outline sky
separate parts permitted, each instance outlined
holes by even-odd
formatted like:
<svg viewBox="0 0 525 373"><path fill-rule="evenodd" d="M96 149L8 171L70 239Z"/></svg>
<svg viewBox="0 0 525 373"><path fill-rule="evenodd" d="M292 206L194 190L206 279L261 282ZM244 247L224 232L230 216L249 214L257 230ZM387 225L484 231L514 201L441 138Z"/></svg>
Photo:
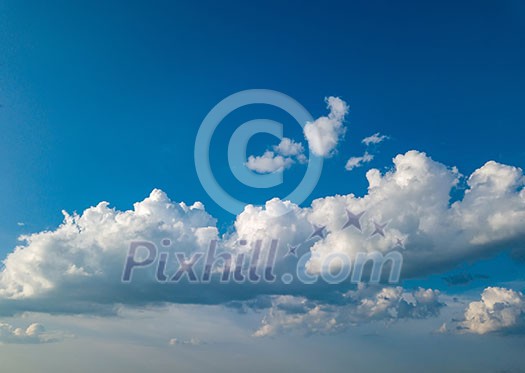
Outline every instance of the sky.
<svg viewBox="0 0 525 373"><path fill-rule="evenodd" d="M11 371L67 372L96 367L101 371L122 372L162 371L175 368L181 371L232 370L379 371L524 371L525 289L525 205L524 178L525 5L518 1L267 1L263 2L83 1L7 1L0 2L0 258L0 361ZM121 282L132 241L152 241L158 253L170 253L165 273L175 273L177 251L187 258L207 250L214 239L222 253L254 255L259 239L263 257L271 253L270 241L278 240L274 283L241 284L232 282L191 283L189 272L180 284L158 281L159 254L150 266L136 264L131 282ZM403 259L399 282L326 283L285 283L282 276L299 268L320 276L327 273L324 264L335 256L350 258L351 263L334 264L339 271L351 266L359 253L398 253ZM249 101L220 119L206 150L198 140L213 109L230 98ZM196 165L201 158L207 163L218 186L243 203L240 211L214 195ZM264 121L245 143L234 137L254 119L278 122L277 136L265 132L274 125ZM314 164L323 165L303 196L286 201ZM242 184L238 172L251 175L255 184L276 176L283 182L271 188ZM237 150L236 167L230 165L229 149ZM290 107L304 114L298 121Z"/></svg>

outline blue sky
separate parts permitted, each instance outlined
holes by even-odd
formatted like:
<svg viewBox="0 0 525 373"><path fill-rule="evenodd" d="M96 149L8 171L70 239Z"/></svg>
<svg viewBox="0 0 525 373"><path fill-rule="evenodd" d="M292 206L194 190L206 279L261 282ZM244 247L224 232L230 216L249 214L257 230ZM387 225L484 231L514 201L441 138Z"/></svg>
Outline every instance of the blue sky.
<svg viewBox="0 0 525 373"><path fill-rule="evenodd" d="M523 5L518 2L443 2L428 4L409 2L398 4L360 2L327 4L270 3L263 7L234 2L217 5L212 2L195 5L158 2L153 6L144 3L92 2L77 3L53 2L48 4L8 2L2 5L2 119L3 135L1 140L3 177L1 206L11 214L2 217L2 236L7 244L17 232L16 222L24 221L38 229L57 222L59 210L81 210L104 199L124 209L158 186L180 201L202 200L215 216L232 220L208 200L196 177L192 159L194 138L204 116L220 100L240 90L263 87L284 92L302 103L314 116L324 114L324 96L341 96L351 107L347 140L337 154L341 161L356 153L359 139L379 131L393 137L381 150L376 164L386 164L396 154L412 149L422 150L443 163L457 166L467 174L489 159L523 167L523 151L520 146L524 113L520 106L525 77L523 71ZM357 193L365 187L363 172L345 173L337 162L327 162L323 179L312 198L337 193L347 193L349 184Z"/></svg>
<svg viewBox="0 0 525 373"><path fill-rule="evenodd" d="M412 150L426 153L436 163L457 167L466 178L490 160L518 168L525 167L523 98L525 94L525 5L518 1L352 1L316 2L288 1L245 2L99 1L65 2L7 1L0 3L0 212L0 254L3 258L13 251L20 235L56 230L63 220L62 210L80 213L104 200L122 212L148 197L154 188L162 189L173 201L202 202L221 235L241 232L232 226L239 218L225 210L206 193L195 173L194 146L199 126L210 110L226 96L248 89L269 89L285 93L303 105L315 119L328 115L325 97L338 97L350 106L344 122L346 129L332 156L325 158L321 179L301 208L307 209L315 199L352 193L359 197L368 194L367 170L375 167L384 174L393 168L392 158ZM440 289L446 297L465 296L465 302L476 300L487 285L524 291L523 263L515 260L525 236L513 226L509 237L496 237L514 250L512 259L507 248L472 252L456 261L438 251L433 257L447 257L419 275L409 276L404 286ZM237 125L249 119L267 117L284 123L284 135L309 147L301 129L288 115L274 108L253 105L234 112L222 122L211 148L213 170L224 188L256 204L286 195L301 178L306 166L299 163L284 171L285 184L275 190L254 190L238 184L227 167L227 143ZM367 149L361 139L379 132L389 138L368 149L376 156L370 163L350 171L344 170L348 158L362 155ZM268 135L258 135L249 143L248 154L259 155L278 142ZM37 316L66 334L72 323L40 311ZM474 275L474 280L462 286L448 286L443 278L457 273ZM451 189L452 201L463 199L467 178ZM499 351L503 346L499 336L479 342ZM523 360L512 354L509 369L524 368ZM426 320L409 329L424 336ZM347 337L338 335L321 342L334 345ZM449 311L444 311L430 329L446 321ZM351 343L371 353L355 336ZM364 326L374 333L383 333L381 327ZM183 308L181 317L197 319ZM125 335L119 340L124 345L134 338ZM457 367L468 367L468 360L457 361ZM462 344L457 336L441 337ZM300 337L295 342L316 345ZM418 345L416 341L407 336L407 344ZM61 341L52 347L59 354ZM501 202L503 216L507 205ZM520 210L513 217L521 220ZM523 344L522 336L514 343Z"/></svg>

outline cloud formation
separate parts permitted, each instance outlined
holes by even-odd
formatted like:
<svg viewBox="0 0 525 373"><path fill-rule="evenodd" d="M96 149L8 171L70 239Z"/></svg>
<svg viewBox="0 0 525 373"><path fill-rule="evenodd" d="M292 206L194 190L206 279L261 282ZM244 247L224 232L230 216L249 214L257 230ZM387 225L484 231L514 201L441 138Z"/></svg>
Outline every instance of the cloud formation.
<svg viewBox="0 0 525 373"><path fill-rule="evenodd" d="M304 148L302 144L300 143L295 142L291 139L284 137L282 139L278 145L274 146L274 151L283 156L298 156L304 153Z"/></svg>
<svg viewBox="0 0 525 373"><path fill-rule="evenodd" d="M461 330L471 333L480 334L484 334L492 332L511 332L514 330L522 330L525 326L525 298L523 294L514 290L497 287L488 287L482 292L481 301L471 302L465 311L464 316L465 320L459 324Z"/></svg>
<svg viewBox="0 0 525 373"><path fill-rule="evenodd" d="M259 173L267 173L280 172L289 167L295 162L291 158L278 155L271 151L267 151L261 156L249 156L246 165L249 169L255 171Z"/></svg>
<svg viewBox="0 0 525 373"><path fill-rule="evenodd" d="M382 135L378 132L374 134L363 139L362 142L364 144L367 146L368 146L372 144L378 144L382 142L387 139L388 139L388 136L384 135Z"/></svg>
<svg viewBox="0 0 525 373"><path fill-rule="evenodd" d="M0 343L15 344L32 344L47 343L55 341L56 339L47 334L44 327L40 324L36 323L31 324L26 328L18 328L6 323L0 323Z"/></svg>
<svg viewBox="0 0 525 373"><path fill-rule="evenodd" d="M162 302L216 304L255 298L262 294L287 295L321 301L330 298L332 293L352 290L351 283L330 289L322 284L306 285L295 283L289 286L279 282L255 285L221 284L215 275L208 284L159 284L155 279L157 266L153 265L135 271L133 281L127 284L121 283L122 269L131 241L171 242L169 250L189 255L206 250L211 240L217 240L220 251L234 254L254 252L257 239L263 241L261 257L268 255L270 240L279 239L275 270L278 280L283 273L294 273L298 259L288 255L288 245L297 246L297 256L307 259L302 264L309 274L319 274L326 270L322 265L332 254L345 254L354 263L357 255L371 253L387 254L395 249L403 253L402 278L410 278L442 271L468 259L476 259L504 250L523 251L525 232L525 193L523 189L524 178L521 169L490 161L469 176L464 196L451 203L449 194L461 178L458 171L433 160L424 153L411 151L394 157L394 167L386 174L374 169L367 171L368 193L360 198L352 194L331 196L315 200L310 207L300 207L288 201L272 199L263 206L248 205L236 219L232 230L220 238L215 220L198 201L192 205L173 202L161 190L154 190L148 198L135 204L131 211L119 211L104 202L87 209L81 214L64 214L64 222L56 229L21 237L23 242L4 260L4 267L0 273L0 309L6 314L28 311L88 313L102 313L119 304L137 305ZM362 213L359 226L347 225L349 212L356 216ZM313 225L324 228L321 236L311 239ZM239 245L240 240L247 240L247 245ZM170 267L170 277L177 268ZM376 232L378 226L383 227L380 234ZM177 265L172 256L169 263Z"/></svg>
<svg viewBox="0 0 525 373"><path fill-rule="evenodd" d="M347 164L346 162L345 168L347 171L351 171L356 168L360 167L367 163L371 162L374 158L374 155L367 150L362 156L354 156L348 159ZM381 136L379 132L363 139L362 142L364 144L368 147L372 144L378 144L388 138L388 136L382 135Z"/></svg>
<svg viewBox="0 0 525 373"><path fill-rule="evenodd" d="M319 156L328 158L332 156L339 142L347 131L343 124L346 115L349 109L348 105L340 98L331 96L326 99L327 105L329 112L328 116L323 116L317 119L313 122L308 122L304 128L304 135L308 143L310 151Z"/></svg>
<svg viewBox="0 0 525 373"><path fill-rule="evenodd" d="M395 157L393 169L383 174L379 170L371 169L366 174L369 183L368 192L364 197L357 197L352 194L321 198L314 201L311 207L301 208L288 202L275 199L270 201L263 207L248 206L238 217L235 223L235 234L239 237L267 240L278 236L283 244L296 245L302 243L299 252L311 252L312 256L307 265L310 271L319 272L323 261L331 254L342 253L353 259L360 252L370 253L375 252L386 253L402 244L404 262L402 275L406 278L437 272L449 268L466 259L475 259L503 250L523 251L525 232L525 193L523 189L523 175L520 169L491 161L475 171L467 180L467 187L462 198L451 203L450 193L458 184L462 176L454 167L448 167L417 151L411 151ZM361 222L361 231L352 227L341 229L347 221L347 211L357 214L364 212ZM305 242L312 232L311 224L326 226L326 238L314 242ZM370 237L375 229L375 225L388 223L383 236Z"/></svg>
<svg viewBox="0 0 525 373"><path fill-rule="evenodd" d="M417 319L438 316L440 308L445 305L439 301L439 291L420 288L408 293L400 287L368 287L361 284L356 290L349 291L341 295L337 302L326 303L309 300L303 297L282 296L276 297L272 300L272 305L262 322L261 326L253 335L257 337L271 336L276 334L293 332L301 334L330 334L343 331L354 325L375 321L394 322L401 319L412 318Z"/></svg>
<svg viewBox="0 0 525 373"><path fill-rule="evenodd" d="M344 118L348 111L348 106L344 101L337 97L328 97L326 100L329 111L329 115L320 117L314 121L306 123L304 130L304 135L309 147L310 151L317 155L328 158L332 156L339 142L344 135L346 130L343 124ZM285 169L289 168L295 163L305 163L307 160L302 143L293 141L294 140L284 137L278 145L273 146L272 150L266 150L264 154L260 156L250 155L245 164L247 168L261 174L277 172L281 172Z"/></svg>
<svg viewBox="0 0 525 373"><path fill-rule="evenodd" d="M146 284L154 284L154 272L136 272L136 287L125 287L120 281L123 266L130 242L144 240L158 243L165 239L170 240L179 252L189 254L207 247L210 241L219 237L215 219L210 216L199 202L189 206L183 203L173 203L161 190L154 190L148 198L135 204L133 210L121 212L109 207L108 202L101 202L97 206L86 209L81 215L64 213L64 221L56 230L37 233L21 237L24 243L7 256L0 274L0 303L2 311L8 313L10 309L58 312L99 312L118 303L148 302L159 299L154 286L147 289L142 288Z"/></svg>
<svg viewBox="0 0 525 373"><path fill-rule="evenodd" d="M248 168L259 173L263 173L282 172L283 170L288 168L296 162L303 163L307 160L304 154L304 148L302 144L285 137L281 140L279 144L273 147L273 151L268 150L261 156L249 156L245 165Z"/></svg>
<svg viewBox="0 0 525 373"><path fill-rule="evenodd" d="M346 171L350 171L354 169L362 166L367 163L371 162L374 158L374 155L371 154L367 152L366 152L362 155L364 156L356 157L351 157L347 162L345 166Z"/></svg>

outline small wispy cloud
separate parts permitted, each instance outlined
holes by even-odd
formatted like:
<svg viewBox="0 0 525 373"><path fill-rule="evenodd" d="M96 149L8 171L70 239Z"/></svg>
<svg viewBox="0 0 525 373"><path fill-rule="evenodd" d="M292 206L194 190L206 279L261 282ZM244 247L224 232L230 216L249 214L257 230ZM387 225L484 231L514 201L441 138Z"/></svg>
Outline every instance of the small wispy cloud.
<svg viewBox="0 0 525 373"><path fill-rule="evenodd" d="M371 162L375 158L374 154L369 153L368 150L361 156L354 156L349 159L348 160L345 166L345 170L349 171L362 166L367 163ZM374 145L378 144L389 138L387 135L382 135L378 132L374 134L363 139L361 142L367 146Z"/></svg>
<svg viewBox="0 0 525 373"><path fill-rule="evenodd" d="M370 154L366 152L362 155L364 156L355 157L351 157L347 162L345 166L346 171L350 171L354 169L362 166L367 163L368 163L374 159L374 155Z"/></svg>
<svg viewBox="0 0 525 373"><path fill-rule="evenodd" d="M203 344L203 342L197 338L193 337L187 340L181 340L177 338L173 338L169 340L169 345L174 346L178 345L182 345L197 346Z"/></svg>
<svg viewBox="0 0 525 373"><path fill-rule="evenodd" d="M361 142L367 146L371 145L372 144L378 144L389 138L388 136L384 135L382 135L378 132L374 134L363 139Z"/></svg>

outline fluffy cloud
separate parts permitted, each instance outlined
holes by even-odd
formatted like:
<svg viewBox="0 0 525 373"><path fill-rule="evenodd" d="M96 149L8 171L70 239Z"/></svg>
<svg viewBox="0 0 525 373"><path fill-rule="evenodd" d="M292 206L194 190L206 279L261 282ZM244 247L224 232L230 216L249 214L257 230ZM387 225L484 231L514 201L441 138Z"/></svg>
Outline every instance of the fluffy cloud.
<svg viewBox="0 0 525 373"><path fill-rule="evenodd" d="M270 173L280 171L290 167L294 162L291 158L285 157L278 155L271 151L267 151L261 156L249 156L246 165L249 169L255 171L259 173Z"/></svg>
<svg viewBox="0 0 525 373"><path fill-rule="evenodd" d="M265 207L248 206L238 217L235 223L235 232L238 236L269 240L274 237L279 237L283 245L296 245L302 243L299 249L301 253L310 252L312 256L307 266L310 271L319 272L323 261L333 253L342 253L353 259L360 252L371 252L387 253L402 243L403 249L403 278L438 272L467 259L473 259L506 249L522 252L524 247L525 227L525 193L523 189L523 175L520 169L490 161L474 172L467 180L468 187L465 192L463 198L451 203L450 194L461 178L458 171L433 160L425 154L417 151L411 151L394 157L394 168L384 174L375 169L369 170L366 175L369 182L368 194L362 197L356 197L352 194L321 198L314 201L311 207L303 208L275 199L268 202ZM356 214L365 212L361 220L361 231L352 227L342 229L347 220L346 210ZM326 237L317 241L306 241L312 232L311 224L325 227ZM375 223L382 224L388 223L383 236L377 235L370 237L375 229Z"/></svg>
<svg viewBox="0 0 525 373"><path fill-rule="evenodd" d="M313 122L308 122L304 128L304 136L308 143L310 151L317 155L324 157L328 157L332 156L339 142L344 135L346 130L343 124L344 118L348 111L348 106L344 101L336 97L330 97L326 99L329 112L328 116L323 116L317 119ZM268 150L261 156L250 155L245 165L248 168L259 173L265 173L280 172L288 168L296 162L305 163L307 159L304 153L304 149L303 145L288 138L283 138L279 144L273 147L273 150Z"/></svg>
<svg viewBox="0 0 525 373"><path fill-rule="evenodd" d="M55 341L55 339L45 332L45 328L41 324L35 323L31 324L26 328L18 328L6 323L0 323L0 343L19 344L33 344L46 343Z"/></svg>
<svg viewBox="0 0 525 373"><path fill-rule="evenodd" d="M309 145L310 151L319 156L326 157L332 156L339 142L344 135L346 130L343 124L345 116L348 112L348 106L344 101L337 97L328 97L326 100L328 108L330 111L328 116L324 116L317 119L313 122L308 122L304 128L304 135Z"/></svg>
<svg viewBox="0 0 525 373"><path fill-rule="evenodd" d="M465 331L477 334L483 334L491 332L504 331L509 331L525 327L525 298L523 293L499 287L488 287L482 292L481 301L471 302L465 311L464 316L465 320L460 323L460 328Z"/></svg>
<svg viewBox="0 0 525 373"><path fill-rule="evenodd" d="M374 134L363 139L362 142L364 144L367 146L368 146L372 144L378 144L382 142L387 139L388 139L388 136L384 135L382 135L378 132Z"/></svg>
<svg viewBox="0 0 525 373"><path fill-rule="evenodd" d="M408 294L400 287L391 287L379 288L360 285L357 290L349 291L341 295L337 302L326 303L311 301L303 297L281 296L275 297L272 301L272 306L263 320L261 326L253 335L257 337L269 336L280 333L296 332L302 334L329 334L346 330L353 325L374 321L393 322L400 319L413 318L422 318L438 316L440 308L445 305L439 301L439 292L431 289L418 289Z"/></svg>
<svg viewBox="0 0 525 373"><path fill-rule="evenodd" d="M119 302L132 303L141 298L147 302L159 297L154 288L143 289L142 285L154 283L154 272L136 272L137 287L125 287L120 281L124 261L131 241L144 240L158 243L166 239L177 247L177 252L190 253L206 249L210 241L219 237L215 221L198 202L190 206L170 201L164 192L155 189L144 201L134 204L134 210L121 212L109 207L106 201L84 211L81 215L64 213L64 222L55 231L45 231L22 237L23 243L4 259L4 267L0 274L0 304L3 312L9 313L11 308L26 310L68 312L97 312Z"/></svg>
<svg viewBox="0 0 525 373"><path fill-rule="evenodd" d="M274 150L279 154L283 156L298 156L304 152L304 148L302 144L301 143L297 143L290 139L285 137L281 141L277 146L274 146Z"/></svg>
<svg viewBox="0 0 525 373"><path fill-rule="evenodd" d="M335 288L297 283L286 285L281 282L239 285L235 283L221 284L215 275L209 284L159 284L155 279L157 265L136 270L132 282L121 283L122 269L131 241L144 240L159 244L167 239L171 250L188 255L205 252L211 240L219 240L219 249L230 254L252 254L256 249L256 240L262 240L261 258L267 257L271 240L279 239L275 272L278 279L282 273L294 273L298 259L288 254L288 245L297 246L297 256L307 259L301 265L311 274L324 273L323 263L333 254L345 254L354 263L359 253L378 253L386 255L394 249L403 253L403 278L439 272L466 259L474 259L508 249L522 252L525 233L525 193L523 189L524 178L520 169L490 161L474 172L467 180L467 188L462 199L450 203L450 193L461 177L458 171L433 160L424 153L411 151L394 157L394 167L386 173L373 169L366 174L369 184L368 193L361 198L351 194L321 198L314 201L310 207L300 207L288 201L272 199L263 206L249 206L236 218L233 229L219 239L215 219L207 213L201 203L190 205L173 202L161 190L154 190L148 198L135 204L131 211L118 211L104 202L77 215L64 213L64 222L56 229L22 237L23 241L4 261L4 267L0 273L0 308L5 314L23 311L66 312L111 312L107 309L119 304L140 304L166 302L215 304L254 298L261 294L281 294L321 301L329 299ZM349 212L356 215L362 213L359 226L346 226ZM312 240L312 225L324 227L323 234ZM338 290L349 291L351 284L341 284ZM170 276L178 264L171 258ZM239 245L245 239L249 244Z"/></svg>
<svg viewBox="0 0 525 373"><path fill-rule="evenodd" d="M297 143L288 138L283 138L279 144L273 147L273 151L267 151L261 156L249 156L245 165L248 168L259 173L265 173L280 172L294 164L296 160L300 163L304 163L306 161L306 157L304 154L304 148L301 143Z"/></svg>
<svg viewBox="0 0 525 373"><path fill-rule="evenodd" d="M374 155L367 153L369 152L365 152L363 156L357 157L351 157L347 162L344 168L348 171L350 171L356 168L360 167L374 159Z"/></svg>

